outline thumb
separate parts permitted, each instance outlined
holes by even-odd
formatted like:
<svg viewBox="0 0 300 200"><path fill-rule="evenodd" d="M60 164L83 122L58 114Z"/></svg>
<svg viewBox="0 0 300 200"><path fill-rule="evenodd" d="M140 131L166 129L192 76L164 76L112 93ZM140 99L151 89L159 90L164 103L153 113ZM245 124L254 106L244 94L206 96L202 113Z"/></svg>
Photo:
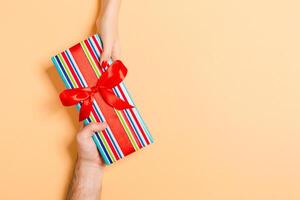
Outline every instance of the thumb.
<svg viewBox="0 0 300 200"><path fill-rule="evenodd" d="M92 135L96 132L102 131L107 127L107 123L105 122L103 123L91 123L83 128L78 134L78 137L83 138L81 137L85 138L89 138L93 136Z"/></svg>

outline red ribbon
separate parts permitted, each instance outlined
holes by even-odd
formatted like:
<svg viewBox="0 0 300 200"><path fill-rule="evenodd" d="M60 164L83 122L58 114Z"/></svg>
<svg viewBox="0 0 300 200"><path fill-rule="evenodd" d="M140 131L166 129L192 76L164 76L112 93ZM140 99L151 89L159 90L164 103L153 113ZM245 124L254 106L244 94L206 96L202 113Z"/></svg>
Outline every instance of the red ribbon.
<svg viewBox="0 0 300 200"><path fill-rule="evenodd" d="M115 95L111 88L113 88L121 83L124 79L127 73L127 69L124 65L120 60L116 60L111 64L106 71L102 73L95 86L92 87L82 88L67 89L60 93L59 97L61 101L64 106L71 106L76 104L82 102L79 117L79 122L89 117L90 113L92 110L92 106L95 94L98 93L100 94L105 102L112 107L118 110L129 108L134 108L129 103L124 101Z"/></svg>

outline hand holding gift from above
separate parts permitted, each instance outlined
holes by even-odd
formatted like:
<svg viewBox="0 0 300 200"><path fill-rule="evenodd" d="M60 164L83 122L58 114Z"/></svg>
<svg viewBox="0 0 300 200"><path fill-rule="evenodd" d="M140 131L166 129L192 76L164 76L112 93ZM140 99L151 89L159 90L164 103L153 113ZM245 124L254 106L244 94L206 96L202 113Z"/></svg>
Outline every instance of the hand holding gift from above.
<svg viewBox="0 0 300 200"><path fill-rule="evenodd" d="M102 56L100 60L101 65L102 63L103 62L107 62L110 58L114 61L119 60L121 55L120 44L118 28L118 18L121 0L102 0L101 2L102 4L100 13L96 22L97 31L101 36L102 41L104 47Z"/></svg>

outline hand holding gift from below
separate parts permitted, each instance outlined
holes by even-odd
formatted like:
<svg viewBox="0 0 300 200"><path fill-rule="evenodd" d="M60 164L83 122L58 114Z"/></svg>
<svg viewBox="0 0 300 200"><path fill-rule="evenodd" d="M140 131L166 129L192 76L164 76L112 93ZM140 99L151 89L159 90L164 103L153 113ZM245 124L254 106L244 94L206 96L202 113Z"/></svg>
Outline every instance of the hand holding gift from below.
<svg viewBox="0 0 300 200"><path fill-rule="evenodd" d="M94 133L95 132L104 130L107 127L107 123L92 123L82 129L79 131L76 137L78 153L78 156L74 172L74 175L68 192L67 199L70 200L75 200L88 199L95 200L100 198L100 194L102 185L103 173L103 168L104 164L103 161L99 155L97 148L94 144L93 140L91 138Z"/></svg>

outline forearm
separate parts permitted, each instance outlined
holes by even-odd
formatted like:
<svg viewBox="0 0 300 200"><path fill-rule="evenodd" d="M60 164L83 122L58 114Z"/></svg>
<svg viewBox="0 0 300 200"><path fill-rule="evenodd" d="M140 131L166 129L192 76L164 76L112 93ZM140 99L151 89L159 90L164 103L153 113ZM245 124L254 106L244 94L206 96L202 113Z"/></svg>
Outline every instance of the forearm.
<svg viewBox="0 0 300 200"><path fill-rule="evenodd" d="M104 16L111 17L115 17L117 20L120 8L121 0L104 0L100 2L102 3L101 8L101 9L99 17L100 18Z"/></svg>
<svg viewBox="0 0 300 200"><path fill-rule="evenodd" d="M101 10L96 22L97 32L98 33L100 34L103 45L103 52L100 59L100 63L108 61L110 59L116 60L120 59L121 52L120 49L120 44L118 28L118 22L121 0L102 0Z"/></svg>
<svg viewBox="0 0 300 200"><path fill-rule="evenodd" d="M67 200L87 200L85 199L94 200L99 200L100 196L101 189L102 183L102 179L103 175L101 166L91 163L84 161L82 161L78 160L76 164L72 181L69 190L68 196Z"/></svg>

